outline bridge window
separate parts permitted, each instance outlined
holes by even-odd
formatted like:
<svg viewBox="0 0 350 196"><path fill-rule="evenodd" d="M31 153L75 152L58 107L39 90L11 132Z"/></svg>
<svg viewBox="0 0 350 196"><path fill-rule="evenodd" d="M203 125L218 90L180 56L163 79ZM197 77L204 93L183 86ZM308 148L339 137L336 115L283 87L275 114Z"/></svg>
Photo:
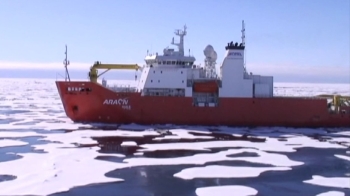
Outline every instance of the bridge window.
<svg viewBox="0 0 350 196"><path fill-rule="evenodd" d="M162 71L161 72L162 74Z"/></svg>
<svg viewBox="0 0 350 196"><path fill-rule="evenodd" d="M175 65L175 61L172 61L172 64Z"/></svg>
<svg viewBox="0 0 350 196"><path fill-rule="evenodd" d="M166 63L166 61L163 61L164 66Z"/></svg>
<svg viewBox="0 0 350 196"><path fill-rule="evenodd" d="M167 64L170 65L172 63L169 61L167 61Z"/></svg>
<svg viewBox="0 0 350 196"><path fill-rule="evenodd" d="M161 80L158 80L158 84L160 81Z"/></svg>
<svg viewBox="0 0 350 196"><path fill-rule="evenodd" d="M153 81L154 80L151 80L151 84Z"/></svg>
<svg viewBox="0 0 350 196"><path fill-rule="evenodd" d="M183 71L181 71L181 74L183 74Z"/></svg>

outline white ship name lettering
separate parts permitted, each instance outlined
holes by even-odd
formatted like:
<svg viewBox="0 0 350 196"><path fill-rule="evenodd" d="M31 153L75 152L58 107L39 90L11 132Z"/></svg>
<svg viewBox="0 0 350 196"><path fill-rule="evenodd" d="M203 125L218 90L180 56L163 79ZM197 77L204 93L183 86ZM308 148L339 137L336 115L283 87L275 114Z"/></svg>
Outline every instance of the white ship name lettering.
<svg viewBox="0 0 350 196"><path fill-rule="evenodd" d="M125 99L121 98L119 99L107 99L102 103L105 105L121 105L125 106L128 105L128 99L124 98Z"/></svg>
<svg viewBox="0 0 350 196"><path fill-rule="evenodd" d="M242 56L242 54L238 52L231 52L227 55L230 56Z"/></svg>
<svg viewBox="0 0 350 196"><path fill-rule="evenodd" d="M123 105L122 108L126 110L131 110L131 106L129 105Z"/></svg>

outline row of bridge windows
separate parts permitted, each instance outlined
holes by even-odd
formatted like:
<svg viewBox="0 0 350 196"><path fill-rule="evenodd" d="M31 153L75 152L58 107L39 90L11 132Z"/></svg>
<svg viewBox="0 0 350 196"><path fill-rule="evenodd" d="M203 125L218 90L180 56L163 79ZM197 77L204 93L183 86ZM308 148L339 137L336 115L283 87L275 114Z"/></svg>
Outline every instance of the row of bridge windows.
<svg viewBox="0 0 350 196"><path fill-rule="evenodd" d="M153 80L151 80L151 83L153 83ZM160 80L158 80L158 83L160 83ZM182 83L184 83L184 80L182 80Z"/></svg>
<svg viewBox="0 0 350 196"><path fill-rule="evenodd" d="M179 65L192 66L193 64L193 62L176 61L166 61L150 60L146 60L146 63L150 65L152 64L167 65Z"/></svg>

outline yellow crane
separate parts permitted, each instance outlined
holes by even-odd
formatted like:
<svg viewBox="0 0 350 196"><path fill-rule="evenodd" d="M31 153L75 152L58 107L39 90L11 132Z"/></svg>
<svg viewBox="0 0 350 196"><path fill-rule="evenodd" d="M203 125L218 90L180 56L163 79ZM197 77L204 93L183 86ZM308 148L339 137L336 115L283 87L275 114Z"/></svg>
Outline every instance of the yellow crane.
<svg viewBox="0 0 350 196"><path fill-rule="evenodd" d="M100 64L102 63L98 61L96 62L95 62L93 66L90 67L89 78L91 82L97 83L97 79L102 75L108 71L112 69L116 69L133 70L137 70L142 68L138 65L136 64ZM98 74L98 69L106 69L105 71L100 74Z"/></svg>
<svg viewBox="0 0 350 196"><path fill-rule="evenodd" d="M335 111L338 112L339 112L339 110L341 106L345 106L350 107L350 96L331 95L318 95L317 97L327 98L328 99L332 99L332 103L335 108Z"/></svg>

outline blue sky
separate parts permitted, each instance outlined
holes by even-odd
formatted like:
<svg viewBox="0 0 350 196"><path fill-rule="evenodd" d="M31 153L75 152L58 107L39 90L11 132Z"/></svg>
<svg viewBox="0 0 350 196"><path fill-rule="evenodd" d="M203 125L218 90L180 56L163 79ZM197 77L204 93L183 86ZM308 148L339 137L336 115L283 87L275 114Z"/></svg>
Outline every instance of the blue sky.
<svg viewBox="0 0 350 196"><path fill-rule="evenodd" d="M96 0L85 1L81 0L38 1L1 0L0 8L0 77L37 77L54 78L57 71L63 73L64 45L68 43L69 57L71 63L72 75L78 78L85 78L89 67L96 60L111 63L142 63L147 51L160 52L171 43L174 29L182 28L185 23L188 28L188 34L185 38L185 52L190 48L198 63L202 63L204 58L203 50L207 44L211 44L218 53L218 63L222 62L227 42L240 40L241 21L245 19L246 27L246 46L247 68L255 74L274 75L277 82L293 82L348 83L350 79L350 29L350 3L346 0L243 0L193 1L179 0L132 0L124 1L106 0L102 1ZM133 78L133 73L121 72L107 77Z"/></svg>

